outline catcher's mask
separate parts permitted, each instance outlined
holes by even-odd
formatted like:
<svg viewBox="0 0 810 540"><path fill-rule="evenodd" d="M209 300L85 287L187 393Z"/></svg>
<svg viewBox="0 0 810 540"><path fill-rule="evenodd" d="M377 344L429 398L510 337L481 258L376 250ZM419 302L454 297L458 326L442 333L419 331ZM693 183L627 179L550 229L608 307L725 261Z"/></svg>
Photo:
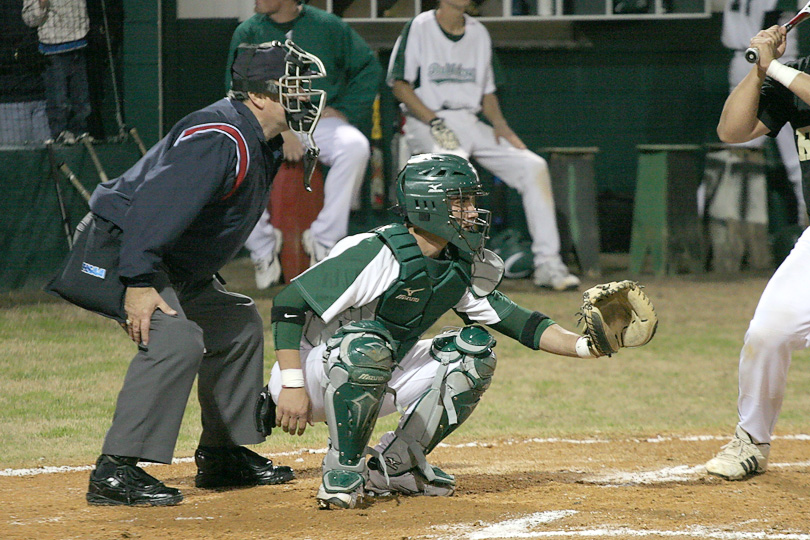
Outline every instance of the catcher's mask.
<svg viewBox="0 0 810 540"><path fill-rule="evenodd" d="M473 254L481 253L488 236L491 216L489 211L478 207L481 197L485 196L478 174L468 160L452 154L422 154L411 157L399 174L397 180L397 210L413 225L441 237L465 252Z"/></svg>
<svg viewBox="0 0 810 540"><path fill-rule="evenodd" d="M237 49L232 68L232 90L267 94L277 96L285 112L287 123L291 130L306 138L308 148L304 157L305 175L305 187L309 190L309 182L320 151L312 135L326 103L325 90L312 89L312 80L326 75L325 67L318 57L305 51L288 39L286 42L272 41L256 45L250 44L241 44Z"/></svg>

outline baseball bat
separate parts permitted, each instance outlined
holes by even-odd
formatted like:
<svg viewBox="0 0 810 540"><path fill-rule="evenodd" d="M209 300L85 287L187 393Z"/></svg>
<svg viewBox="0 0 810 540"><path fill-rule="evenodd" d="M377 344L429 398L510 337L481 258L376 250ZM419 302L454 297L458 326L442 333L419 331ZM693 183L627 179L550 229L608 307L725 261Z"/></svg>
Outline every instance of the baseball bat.
<svg viewBox="0 0 810 540"><path fill-rule="evenodd" d="M810 18L810 0L797 14L786 23L782 25L786 30L787 33L796 26L809 18ZM749 47L745 52L745 57L748 62L753 64L759 62L759 50L754 47Z"/></svg>
<svg viewBox="0 0 810 540"><path fill-rule="evenodd" d="M100 178L102 183L106 182L109 180L107 175L103 168L103 167L94 148L93 147L89 137L83 137L81 140L90 155L94 165Z"/></svg>
<svg viewBox="0 0 810 540"><path fill-rule="evenodd" d="M136 143L142 156L146 154L146 148L136 128L133 127L128 130L130 135Z"/></svg>
<svg viewBox="0 0 810 540"><path fill-rule="evenodd" d="M63 162L58 167L58 168L70 182L78 192L82 196L85 201L90 202L90 194L84 187L81 183L78 178L68 166L67 164Z"/></svg>
<svg viewBox="0 0 810 540"><path fill-rule="evenodd" d="M62 223L66 237L68 248L72 250L73 244L73 234L71 228L70 220L64 201L59 183L55 157L52 144L53 144L52 140L46 141L46 147L50 165L50 173L55 187L60 214L62 219Z"/></svg>

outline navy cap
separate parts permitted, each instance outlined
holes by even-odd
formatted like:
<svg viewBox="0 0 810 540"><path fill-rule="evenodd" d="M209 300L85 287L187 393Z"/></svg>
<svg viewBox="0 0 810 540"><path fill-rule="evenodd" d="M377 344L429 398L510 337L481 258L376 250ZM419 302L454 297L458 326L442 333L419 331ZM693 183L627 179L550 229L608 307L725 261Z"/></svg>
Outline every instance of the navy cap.
<svg viewBox="0 0 810 540"><path fill-rule="evenodd" d="M269 42L257 45L241 43L236 50L235 58L231 69L233 90L260 92L279 93L276 85L266 83L270 81L277 81L285 75L286 67L285 57L286 51L280 42Z"/></svg>

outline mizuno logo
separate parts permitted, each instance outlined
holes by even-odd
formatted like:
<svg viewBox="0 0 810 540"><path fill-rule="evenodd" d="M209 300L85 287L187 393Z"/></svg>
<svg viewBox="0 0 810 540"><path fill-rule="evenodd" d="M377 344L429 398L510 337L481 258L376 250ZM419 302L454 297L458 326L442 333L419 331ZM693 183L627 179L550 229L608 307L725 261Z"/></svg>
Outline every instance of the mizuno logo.
<svg viewBox="0 0 810 540"><path fill-rule="evenodd" d="M403 288L405 294L400 294L394 298L407 301L417 303L421 301L421 299L412 295L419 292L425 290L425 288L416 289L408 288Z"/></svg>
<svg viewBox="0 0 810 540"><path fill-rule="evenodd" d="M101 279L105 279L106 275L106 269L95 266L85 262L82 263L81 272L82 272Z"/></svg>
<svg viewBox="0 0 810 540"><path fill-rule="evenodd" d="M428 187L428 192L431 193L440 193L444 191L442 184L438 183L439 184L429 184Z"/></svg>

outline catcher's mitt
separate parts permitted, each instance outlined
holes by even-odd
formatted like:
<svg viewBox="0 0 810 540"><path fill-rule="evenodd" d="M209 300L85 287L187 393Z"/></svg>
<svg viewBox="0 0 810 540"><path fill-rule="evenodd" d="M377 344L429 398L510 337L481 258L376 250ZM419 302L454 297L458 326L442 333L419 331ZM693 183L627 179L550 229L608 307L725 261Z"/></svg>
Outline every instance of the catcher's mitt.
<svg viewBox="0 0 810 540"><path fill-rule="evenodd" d="M596 356L610 355L617 352L622 347L637 347L645 344L651 340L657 328L658 319L652 303L636 282L624 280L594 286L583 293L583 302L580 313L580 323L584 323L584 333L589 338L591 352Z"/></svg>

